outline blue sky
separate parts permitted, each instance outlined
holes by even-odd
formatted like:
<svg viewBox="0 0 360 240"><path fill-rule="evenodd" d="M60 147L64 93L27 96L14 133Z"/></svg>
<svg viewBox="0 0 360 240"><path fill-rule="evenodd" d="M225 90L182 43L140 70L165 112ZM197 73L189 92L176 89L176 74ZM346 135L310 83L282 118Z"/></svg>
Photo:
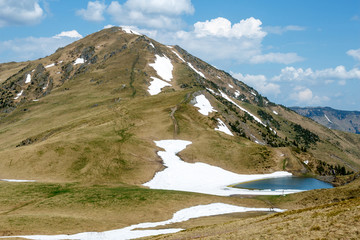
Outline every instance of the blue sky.
<svg viewBox="0 0 360 240"><path fill-rule="evenodd" d="M0 62L33 60L51 54L59 47L63 46L110 25L119 26L128 26L164 44L179 45L194 55L231 74L236 78L253 87L274 102L288 106L326 106L347 110L360 110L360 0L304 0L300 1L290 0L167 0L125 0L121 1L53 0L0 0Z"/></svg>

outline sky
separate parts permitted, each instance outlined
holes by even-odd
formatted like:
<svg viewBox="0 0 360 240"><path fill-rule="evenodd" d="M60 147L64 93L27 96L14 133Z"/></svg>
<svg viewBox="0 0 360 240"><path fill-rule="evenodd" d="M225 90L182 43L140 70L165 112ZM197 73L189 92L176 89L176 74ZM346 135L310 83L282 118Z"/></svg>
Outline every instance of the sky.
<svg viewBox="0 0 360 240"><path fill-rule="evenodd" d="M0 0L0 63L32 60L52 54L57 48L62 47L87 35L111 26L127 26L163 44L180 46L192 54L220 69L230 73L234 77L254 88L273 102L287 106L328 106L339 109L360 111L360 0L272 0L131 0L115 1L101 0L97 1L79 0Z"/></svg>

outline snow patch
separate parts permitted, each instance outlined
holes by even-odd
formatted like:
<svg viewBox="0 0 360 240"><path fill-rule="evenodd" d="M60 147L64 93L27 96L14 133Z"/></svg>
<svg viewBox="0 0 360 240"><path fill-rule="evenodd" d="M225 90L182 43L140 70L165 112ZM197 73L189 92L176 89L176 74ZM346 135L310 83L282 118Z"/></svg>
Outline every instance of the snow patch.
<svg viewBox="0 0 360 240"><path fill-rule="evenodd" d="M205 78L206 78L204 74L193 67L191 63L187 62L188 66L192 69L198 74L202 77Z"/></svg>
<svg viewBox="0 0 360 240"><path fill-rule="evenodd" d="M153 43L151 42L148 44L155 49L155 47Z"/></svg>
<svg viewBox="0 0 360 240"><path fill-rule="evenodd" d="M274 109L273 112L275 115L278 115L278 111L277 113Z"/></svg>
<svg viewBox="0 0 360 240"><path fill-rule="evenodd" d="M8 236L11 238L19 237L28 239L41 240L54 240L67 239L90 240L120 240L131 239L149 236L179 232L184 229L174 228L170 229L148 230L134 230L138 229L154 228L160 226L187 221L191 219L210 216L240 212L259 211L263 212L266 211L283 212L284 210L276 208L272 209L266 208L250 208L221 203L210 203L212 204L194 206L180 210L174 213L172 218L168 220L159 222L151 222L136 224L125 228L101 232L85 232L72 235L47 235L13 236Z"/></svg>
<svg viewBox="0 0 360 240"><path fill-rule="evenodd" d="M231 136L235 136L232 133L225 124L220 118L217 118L218 122L218 125L216 129L215 127L215 130L220 131Z"/></svg>
<svg viewBox="0 0 360 240"><path fill-rule="evenodd" d="M178 54L178 53L173 50L172 51L178 58L184 62L186 61Z"/></svg>
<svg viewBox="0 0 360 240"><path fill-rule="evenodd" d="M257 96L255 92L251 91L251 94L255 96Z"/></svg>
<svg viewBox="0 0 360 240"><path fill-rule="evenodd" d="M46 65L45 68L49 68L55 66L55 63L51 63L53 64Z"/></svg>
<svg viewBox="0 0 360 240"><path fill-rule="evenodd" d="M208 91L215 95L218 95L215 91L209 88L206 88Z"/></svg>
<svg viewBox="0 0 360 240"><path fill-rule="evenodd" d="M35 99L31 101L35 102L38 102L40 100L38 99Z"/></svg>
<svg viewBox="0 0 360 240"><path fill-rule="evenodd" d="M307 159L306 161L305 159L304 164L308 165L309 161Z"/></svg>
<svg viewBox="0 0 360 240"><path fill-rule="evenodd" d="M230 84L227 85L231 88L235 88Z"/></svg>
<svg viewBox="0 0 360 240"><path fill-rule="evenodd" d="M74 65L81 64L85 63L85 60L82 58L77 58L74 63Z"/></svg>
<svg viewBox="0 0 360 240"><path fill-rule="evenodd" d="M154 80L150 82L150 86L148 87L148 91L150 94L151 95L156 95L160 93L162 88L166 87L167 86L172 86L172 85L162 80L155 77L152 77L150 78Z"/></svg>
<svg viewBox="0 0 360 240"><path fill-rule="evenodd" d="M219 76L216 77L219 79L221 79L221 77Z"/></svg>
<svg viewBox="0 0 360 240"><path fill-rule="evenodd" d="M35 180L26 180L12 179L0 179L0 181L11 182L35 182Z"/></svg>
<svg viewBox="0 0 360 240"><path fill-rule="evenodd" d="M208 114L212 112L216 112L216 111L211 105L207 98L203 95L200 95L195 97L196 104L194 106L200 109L198 111L203 115L208 116Z"/></svg>
<svg viewBox="0 0 360 240"><path fill-rule="evenodd" d="M166 57L167 56L162 57L158 55L155 55L156 58L154 63L150 64L149 65L155 69L157 73L157 75L161 77L162 79L167 81L171 81L173 77L172 73L173 69L173 66L170 59Z"/></svg>
<svg viewBox="0 0 360 240"><path fill-rule="evenodd" d="M222 94L220 95L227 100L232 103L236 106L241 110L247 113L253 117L255 121L259 122L261 124L266 127L266 125L257 117L247 110L236 103L229 97L224 93L220 90L218 91Z"/></svg>
<svg viewBox="0 0 360 240"><path fill-rule="evenodd" d="M31 75L29 74L27 74L25 82L25 84L30 83L31 83Z"/></svg>
<svg viewBox="0 0 360 240"><path fill-rule="evenodd" d="M268 190L251 190L227 187L230 185L244 182L270 178L283 177L288 177L293 174L282 171L269 174L259 174L247 175L234 173L215 166L199 162L195 163L188 163L181 160L176 154L184 149L193 142L182 140L161 140L154 143L165 150L157 153L163 161L166 168L162 172L157 172L153 179L143 185L153 189L162 189L184 191L201 193L222 196L228 196L236 194L267 195L279 195L299 192L302 190L278 190L274 191Z"/></svg>
<svg viewBox="0 0 360 240"><path fill-rule="evenodd" d="M234 95L237 99L240 95L240 93L237 89L234 93Z"/></svg>
<svg viewBox="0 0 360 240"><path fill-rule="evenodd" d="M324 115L328 122L332 123L332 121L328 118L326 114L324 114Z"/></svg>
<svg viewBox="0 0 360 240"><path fill-rule="evenodd" d="M126 26L123 26L121 27L124 32L129 34L133 34L141 36L142 34L139 33L133 30Z"/></svg>
<svg viewBox="0 0 360 240"><path fill-rule="evenodd" d="M22 89L21 92L17 94L17 96L13 99L16 100L22 95L23 91Z"/></svg>

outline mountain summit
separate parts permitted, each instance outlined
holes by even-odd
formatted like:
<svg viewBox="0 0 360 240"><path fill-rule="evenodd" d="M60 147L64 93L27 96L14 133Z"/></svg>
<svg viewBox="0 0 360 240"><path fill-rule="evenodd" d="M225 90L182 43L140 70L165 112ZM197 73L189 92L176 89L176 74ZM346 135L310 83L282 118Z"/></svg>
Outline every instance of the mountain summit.
<svg viewBox="0 0 360 240"><path fill-rule="evenodd" d="M130 184L141 184L150 180L154 174L162 168L162 164L155 154L154 141L171 138L189 140L194 143L181 153L186 162L202 161L239 173L267 173L279 170L287 170L298 174L307 173L332 177L358 171L359 161L358 136L344 134L327 129L283 107L271 102L255 90L222 71L193 56L178 46L165 46L130 29L114 27L90 35L57 51L50 56L31 62L0 64L1 86L1 127L0 168L4 178L20 177L28 179L65 181L122 182ZM333 170L338 165L347 169L341 172Z"/></svg>
<svg viewBox="0 0 360 240"><path fill-rule="evenodd" d="M288 209L302 209L255 220L256 224L248 222L241 226L251 226L255 235L262 231L270 234L275 230L292 231L306 229L300 235L310 239L308 228L327 237L331 223L320 226L312 224L346 218L345 230L353 226L346 217L351 211L355 225L358 215L360 152L360 135L331 130L283 106L273 103L249 86L187 52L179 46L165 46L130 29L114 27L90 35L63 48L58 49L54 54L34 61L0 64L0 236L21 236L32 239L48 237L23 235L65 233L65 235L51 236L51 239L110 239L129 238L181 231L177 229L147 230L154 227L175 223L185 227L234 221L234 218L263 215ZM279 191L238 189L229 186L238 182L277 177L288 177L293 174L299 176L311 176L344 186L334 189L321 189L284 196L284 194L298 192L292 189ZM203 236L203 231L209 236L225 233L221 226L218 233L199 229L189 235ZM269 230L259 223L265 220L279 225ZM253 233L237 232L234 236L254 238ZM185 223L180 222L205 216L213 217ZM226 234L245 227L227 227ZM269 197L253 197L260 194L281 195ZM301 219L301 227L296 227L295 219ZM217 217L225 212L230 215ZM241 198L232 195L243 194Z"/></svg>

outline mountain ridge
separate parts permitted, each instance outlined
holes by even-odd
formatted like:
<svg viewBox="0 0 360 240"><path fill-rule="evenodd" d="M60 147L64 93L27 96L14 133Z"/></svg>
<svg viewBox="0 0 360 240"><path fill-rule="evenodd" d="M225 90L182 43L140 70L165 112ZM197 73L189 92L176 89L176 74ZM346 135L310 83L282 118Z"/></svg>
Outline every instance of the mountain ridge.
<svg viewBox="0 0 360 240"><path fill-rule="evenodd" d="M321 124L329 128L353 133L360 134L360 111L350 111L334 109L329 107L291 107L289 108L306 117L308 117Z"/></svg>

